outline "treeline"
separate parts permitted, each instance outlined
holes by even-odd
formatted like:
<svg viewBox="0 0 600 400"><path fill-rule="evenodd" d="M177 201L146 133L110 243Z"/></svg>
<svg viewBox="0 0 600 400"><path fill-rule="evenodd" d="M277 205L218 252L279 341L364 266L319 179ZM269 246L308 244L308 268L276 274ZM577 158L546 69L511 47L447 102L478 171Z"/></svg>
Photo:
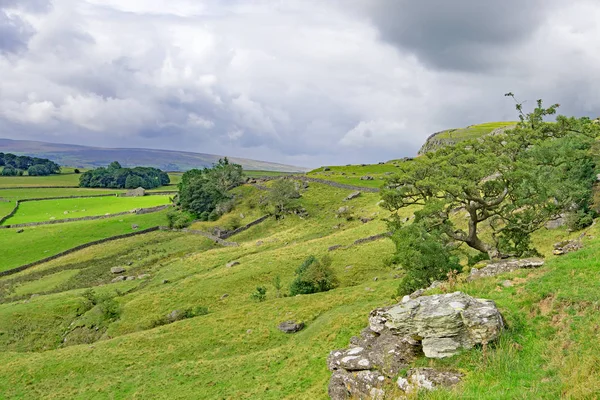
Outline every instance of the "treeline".
<svg viewBox="0 0 600 400"><path fill-rule="evenodd" d="M107 188L132 189L140 187L147 189L152 189L171 183L168 174L159 169L147 167L124 168L116 161L110 164L107 168L101 167L86 172L81 175L79 186L91 188Z"/></svg>
<svg viewBox="0 0 600 400"><path fill-rule="evenodd" d="M14 154L0 152L0 166L4 167L2 171L2 176L22 176L26 171L29 176L45 176L60 173L60 167L58 164L47 159L25 156L18 156Z"/></svg>

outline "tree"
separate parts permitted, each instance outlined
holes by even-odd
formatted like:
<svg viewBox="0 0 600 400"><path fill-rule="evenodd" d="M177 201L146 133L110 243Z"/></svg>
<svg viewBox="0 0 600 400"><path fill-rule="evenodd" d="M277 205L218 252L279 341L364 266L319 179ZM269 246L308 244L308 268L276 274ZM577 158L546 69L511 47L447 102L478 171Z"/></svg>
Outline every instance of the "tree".
<svg viewBox="0 0 600 400"><path fill-rule="evenodd" d="M331 267L332 260L328 255L319 260L314 256L310 255L295 271L296 277L290 286L290 293L293 297L298 294L309 294L328 291L338 286L339 282L337 277Z"/></svg>
<svg viewBox="0 0 600 400"><path fill-rule="evenodd" d="M516 103L521 120L514 129L445 147L401 165L398 173L388 179L382 192L383 206L394 213L391 223L393 231L402 227L396 211L409 206L421 206L414 219L430 231L436 229L449 239L465 244L493 258L534 253L530 240L530 234L539 229L549 220L566 211L589 207L595 167L590 151L591 145L598 134L600 127L587 118L576 118L557 117L556 122L545 122L544 117L555 114L558 104L545 109L540 99L535 110L525 115L521 104ZM466 228L457 223L461 214L467 212ZM481 236L481 227L489 228L490 238Z"/></svg>
<svg viewBox="0 0 600 400"><path fill-rule="evenodd" d="M192 213L199 217L203 215L215 215L215 210L219 204L232 198L228 191L237 186L243 182L243 176L242 167L237 164L230 163L226 157L211 168L204 168L203 170L193 169L183 174L182 179L179 185L179 192L178 203L183 209Z"/></svg>
<svg viewBox="0 0 600 400"><path fill-rule="evenodd" d="M266 199L270 208L270 212L278 218L282 217L287 212L296 207L295 201L294 200L299 198L300 194L296 188L295 183L288 179L278 179L273 184L270 191L268 193Z"/></svg>
<svg viewBox="0 0 600 400"><path fill-rule="evenodd" d="M155 168L145 167L125 168L121 167L119 163L115 161L107 168L100 167L83 173L80 177L80 187L124 188L133 189L133 188L142 187L146 189L153 189L169 183L170 179L167 173Z"/></svg>
<svg viewBox="0 0 600 400"><path fill-rule="evenodd" d="M10 166L7 166L3 168L2 172L2 176L13 176L22 175L22 171ZM21 172L21 174L18 173Z"/></svg>

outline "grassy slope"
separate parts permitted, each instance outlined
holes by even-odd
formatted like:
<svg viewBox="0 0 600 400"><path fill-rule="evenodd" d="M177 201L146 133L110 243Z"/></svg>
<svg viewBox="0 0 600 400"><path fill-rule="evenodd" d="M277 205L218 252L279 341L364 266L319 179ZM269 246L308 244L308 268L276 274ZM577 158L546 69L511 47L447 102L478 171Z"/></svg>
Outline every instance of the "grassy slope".
<svg viewBox="0 0 600 400"><path fill-rule="evenodd" d="M169 196L145 196L143 197L103 197L49 200L21 203L16 214L5 221L4 225L55 220L112 214L139 208L146 208L169 204Z"/></svg>
<svg viewBox="0 0 600 400"><path fill-rule="evenodd" d="M383 180L386 174L390 174L395 172L398 164L405 161L395 160L382 164L370 164L363 166L359 165L322 167L308 172L307 175L311 177L337 182L345 184L365 187L378 188L383 185ZM372 176L375 180L361 180L360 178L367 175ZM329 171L324 171L324 168L329 168Z"/></svg>
<svg viewBox="0 0 600 400"><path fill-rule="evenodd" d="M465 128L447 130L435 136L439 139L451 139L455 141L474 139L489 133L496 129L514 125L518 122L514 121L503 121L501 122L492 122L472 125Z"/></svg>
<svg viewBox="0 0 600 400"><path fill-rule="evenodd" d="M328 246L351 243L356 239L385 231L385 223L379 219L364 225L358 221L344 222L341 229L332 228L342 222L333 215L339 205L352 205L357 216L385 216L377 206L378 194L366 194L347 204L342 201L349 191L312 183L301 199L312 217L304 221L292 216L280 221L270 220L232 239L243 244L238 248L218 248L200 237L167 233L127 239L92 248L0 280L0 332L0 360L4 367L0 372L0 393L16 398L198 398L325 399L328 376L325 360L330 349L347 346L348 340L366 325L369 310L391 303L397 285L396 272L383 264L394 249L389 239L327 253ZM598 228L591 229L584 250L558 259L553 257L542 270L520 272L447 288L495 300L506 318L509 329L498 344L485 349L476 349L446 361L420 360L418 364L455 366L467 373L464 383L454 392L435 392L430 398L512 399L517 398L593 398L600 390L599 366L600 342L597 335L600 270ZM109 326L99 343L61 347L61 336L77 315L82 303L82 288L110 281L109 267L132 261L127 273L150 273L150 280L97 286L97 291L124 293L117 298L122 310L120 319ZM293 271L308 254L330 254L342 286L330 292L307 296L276 298L271 281L278 274L287 288L293 277ZM209 307L210 314L149 330L153 320L173 310L200 305ZM554 241L570 236L562 230L541 232L534 238L547 255ZM289 319L305 320L307 328L296 335L284 335L276 330L277 323ZM268 287L267 300L263 303L252 303L248 297L257 285ZM246 202L224 219L230 219L241 212L253 216L261 213ZM261 193L245 187L241 192L249 203ZM45 292L54 292L22 302L23 296ZM498 283L511 278L515 286L506 289ZM238 259L241 265L226 269L225 262ZM50 349L39 353L23 353L32 350Z"/></svg>
<svg viewBox="0 0 600 400"><path fill-rule="evenodd" d="M4 229L0 230L0 271L6 270L50 256L81 244L111 236L133 232L131 224L137 224L140 230L159 225L166 225L166 211L142 215L129 215L93 221L74 222L65 224L37 226L25 228L23 233L16 233L17 229Z"/></svg>

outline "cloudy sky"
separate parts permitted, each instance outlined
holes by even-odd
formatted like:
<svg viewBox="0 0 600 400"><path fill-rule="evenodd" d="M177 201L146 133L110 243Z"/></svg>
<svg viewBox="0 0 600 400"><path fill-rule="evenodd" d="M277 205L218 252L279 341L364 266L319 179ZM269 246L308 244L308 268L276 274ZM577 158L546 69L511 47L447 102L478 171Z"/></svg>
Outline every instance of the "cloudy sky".
<svg viewBox="0 0 600 400"><path fill-rule="evenodd" d="M382 161L414 154L428 135L439 130L487 121L515 119L514 105L502 94L511 90L530 105L538 98L561 103L562 114L600 116L600 1L510 0L497 1L455 0L0 0L0 137L115 147L148 147L225 154L305 166Z"/></svg>

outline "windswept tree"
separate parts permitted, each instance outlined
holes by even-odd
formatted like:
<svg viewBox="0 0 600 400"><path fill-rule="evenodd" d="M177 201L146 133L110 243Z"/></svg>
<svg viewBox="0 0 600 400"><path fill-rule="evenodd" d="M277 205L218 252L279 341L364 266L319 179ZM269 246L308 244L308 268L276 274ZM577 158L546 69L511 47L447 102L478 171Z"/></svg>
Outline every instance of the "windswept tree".
<svg viewBox="0 0 600 400"><path fill-rule="evenodd" d="M394 213L407 206L421 206L415 214L415 221L428 229L440 232L449 239L469 246L494 258L534 253L529 236L550 220L567 211L580 210L589 211L592 186L595 179L595 165L589 149L600 131L600 127L588 118L569 118L559 115L554 122L546 122L544 118L557 112L558 104L545 108L539 99L532 113L525 114L521 104L517 103L520 121L515 128L496 135L491 135L445 147L402 164L398 173L387 179L382 195L383 205ZM392 218L392 229L401 229L400 218ZM467 214L465 224L460 218ZM484 226L486 234L481 234Z"/></svg>

